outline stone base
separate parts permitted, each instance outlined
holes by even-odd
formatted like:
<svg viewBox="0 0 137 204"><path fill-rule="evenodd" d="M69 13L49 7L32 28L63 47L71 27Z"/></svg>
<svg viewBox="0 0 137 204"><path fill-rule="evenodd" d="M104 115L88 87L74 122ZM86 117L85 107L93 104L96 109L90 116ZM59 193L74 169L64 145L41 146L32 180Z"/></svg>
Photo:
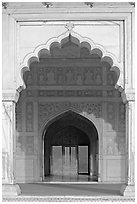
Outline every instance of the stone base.
<svg viewBox="0 0 137 204"><path fill-rule="evenodd" d="M5 196L16 196L20 194L21 194L21 190L18 184L2 184L2 195Z"/></svg>
<svg viewBox="0 0 137 204"><path fill-rule="evenodd" d="M135 186L133 185L124 185L122 186L120 191L121 195L131 197L135 197Z"/></svg>

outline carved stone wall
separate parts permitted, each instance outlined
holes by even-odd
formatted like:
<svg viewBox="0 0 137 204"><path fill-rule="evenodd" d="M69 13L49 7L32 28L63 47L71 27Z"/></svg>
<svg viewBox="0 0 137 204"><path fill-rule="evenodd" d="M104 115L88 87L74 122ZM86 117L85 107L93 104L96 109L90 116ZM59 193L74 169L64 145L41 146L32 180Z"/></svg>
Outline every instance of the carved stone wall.
<svg viewBox="0 0 137 204"><path fill-rule="evenodd" d="M3 183L10 183L14 182L14 168L13 159L13 155L15 151L15 145L14 147L15 142L14 129L14 121L15 123L14 116L14 111L15 105L13 101L3 101L2 106L2 136L3 134L2 141L2 163L3 173L2 180L3 178Z"/></svg>
<svg viewBox="0 0 137 204"><path fill-rule="evenodd" d="M33 130L33 117L34 119L33 114L33 102L27 102L26 105L26 131L28 132L32 132Z"/></svg>
<svg viewBox="0 0 137 204"><path fill-rule="evenodd" d="M22 154L22 156L25 155L27 156L34 155L34 136L26 136L22 137L24 136L19 136L17 139L17 141L16 154L21 156Z"/></svg>
<svg viewBox="0 0 137 204"><path fill-rule="evenodd" d="M106 149L105 147L104 152L106 155L110 155L114 156L119 155L124 155L125 153L125 137L121 137L115 136L117 137L111 137L106 140Z"/></svg>
<svg viewBox="0 0 137 204"><path fill-rule="evenodd" d="M20 101L19 101L16 106L16 114L17 112L16 117L16 128L18 132L21 132L22 130L22 105Z"/></svg>
<svg viewBox="0 0 137 204"><path fill-rule="evenodd" d="M79 61L75 62L71 58L71 62L70 63L67 59L65 63L61 60L63 65L64 66L61 66L61 62L57 59L52 60L56 63L55 64L50 60L48 58L48 62L45 61L46 65L44 63L41 59L40 61L38 66L37 63L33 63L31 66L31 71L29 72L25 72L24 76L24 80L27 85L34 86L38 85L43 86L49 85L52 86L56 85L61 86L59 85L68 86L72 85L75 86L80 86L78 85L87 86L100 86L103 84L105 84L109 86L114 86L116 83L118 79L116 75L113 71L110 71L110 65L106 63L106 65L105 63L106 69L104 67L103 63L100 62L100 58L95 59L86 59L86 63L85 64L81 61L82 66ZM104 76L104 73L108 74L106 75L107 77ZM35 67L39 66L39 70ZM96 56L92 56L92 58L94 57L98 57Z"/></svg>
<svg viewBox="0 0 137 204"><path fill-rule="evenodd" d="M76 112L81 113L86 112L88 114L92 114L97 118L101 117L101 113L102 109L101 103L81 102L50 102L48 103L39 103L38 105L39 111L39 128L51 118L57 116L57 115L69 110L74 110Z"/></svg>
<svg viewBox="0 0 137 204"><path fill-rule="evenodd" d="M30 98L33 97L61 97L59 98L66 97L97 97L102 97L111 98L115 97L116 98L120 96L120 92L116 90L108 90L110 91L99 89L95 89L87 88L82 90L82 88L76 89L77 90L72 90L72 87L66 90L61 90L63 89L59 87L58 90L43 90L45 89L37 90L29 90L25 92L23 90L23 94Z"/></svg>
<svg viewBox="0 0 137 204"><path fill-rule="evenodd" d="M100 129L99 142L99 153L103 163L99 165L103 165L106 161L106 167L101 170L106 171L109 166L109 159L113 160L114 157L117 157L118 161L121 161L120 157L125 158L125 107L118 96L118 95L111 96L107 102L108 97L104 97L104 101L98 101L96 96L96 101L92 102L88 98L84 97L87 100L85 102L79 101L83 98L81 96L79 100L72 101L74 100L65 101L65 96L63 101L59 101L61 97L57 97L58 101L52 100L54 96L50 96L48 100L45 96L37 96L34 92L36 91L30 90L35 94L30 96L28 94L28 89L22 95L19 102L19 108L16 109L17 112L16 117L21 119L17 121L17 124L21 123L22 124L22 131L19 127L19 125L17 125L17 138L16 155L24 161L23 157L29 158L37 157L36 166L31 168L35 168L36 171L38 163L42 167L42 131L45 126L47 122L59 115L69 110L73 111L85 116L94 123L94 118L96 119L96 123ZM36 122L35 121L36 119L38 122L38 130L35 126ZM37 180L39 180L39 176L42 176L42 172L38 175ZM115 179L119 181L120 175ZM111 180L109 177L109 179L104 177L105 180ZM34 110L34 102L35 106L36 110ZM119 163L118 165L124 165Z"/></svg>

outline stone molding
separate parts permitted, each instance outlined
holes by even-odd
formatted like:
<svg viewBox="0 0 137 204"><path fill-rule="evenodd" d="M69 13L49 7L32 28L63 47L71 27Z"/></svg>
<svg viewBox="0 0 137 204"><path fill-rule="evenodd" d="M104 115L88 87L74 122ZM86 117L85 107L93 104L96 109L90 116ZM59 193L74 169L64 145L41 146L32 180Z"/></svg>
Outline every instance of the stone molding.
<svg viewBox="0 0 137 204"><path fill-rule="evenodd" d="M18 101L19 97L19 92L16 90L3 90L2 95L2 100L3 102L6 101L10 101L8 102L12 101L16 103Z"/></svg>
<svg viewBox="0 0 137 204"><path fill-rule="evenodd" d="M7 7L8 11L10 14L14 12L16 14L18 14L20 10L23 14L24 13L27 11L29 12L27 13L34 12L38 12L38 10L40 14L44 12L46 7L46 13L55 12L60 13L66 11L71 8L73 11L78 12L86 12L91 13L91 9L93 10L92 12L97 12L101 11L105 9L105 13L106 11L110 11L110 8L114 13L117 8L119 12L123 12L129 10L133 10L135 3L133 2L93 2L70 2L65 2L65 6L64 4L62 7L61 2L31 2L31 7L29 3L29 7L25 1L24 3L20 2L9 2L8 6Z"/></svg>
<svg viewBox="0 0 137 204"><path fill-rule="evenodd" d="M133 197L128 197L116 196L112 196L108 195L110 196L33 196L29 197L27 196L11 197L13 196L7 197L3 197L3 202L82 202L80 203L88 202L92 202L92 203L96 202L100 203L101 202L114 202L112 203L116 202L119 203L124 202L126 203L131 202L135 202L135 198Z"/></svg>
<svg viewBox="0 0 137 204"><path fill-rule="evenodd" d="M21 194L21 190L18 184L3 184L2 187L2 195L5 196L16 196L20 194Z"/></svg>
<svg viewBox="0 0 137 204"><path fill-rule="evenodd" d="M133 101L134 103L135 99L135 94L134 89L133 91L125 93L127 92L123 91L121 94L121 95L123 102L124 103L128 103L128 101Z"/></svg>
<svg viewBox="0 0 137 204"><path fill-rule="evenodd" d="M128 197L135 197L135 185L123 185L120 190L121 195Z"/></svg>

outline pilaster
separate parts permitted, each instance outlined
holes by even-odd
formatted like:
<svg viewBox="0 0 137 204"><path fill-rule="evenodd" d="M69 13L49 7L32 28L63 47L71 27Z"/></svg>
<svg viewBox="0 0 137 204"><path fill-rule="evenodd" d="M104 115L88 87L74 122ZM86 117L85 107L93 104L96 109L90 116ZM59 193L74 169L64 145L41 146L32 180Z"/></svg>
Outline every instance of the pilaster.
<svg viewBox="0 0 137 204"><path fill-rule="evenodd" d="M15 180L15 161L16 161L14 157L15 157L16 147L16 138L15 121L16 123L15 116L15 106L18 99L19 95L20 94L15 91L5 91L4 93L3 91L2 108L2 145L3 165L3 182L2 189L3 195L17 195L20 193L20 189Z"/></svg>
<svg viewBox="0 0 137 204"><path fill-rule="evenodd" d="M126 154L127 158L126 162L127 172L127 180L126 185L123 185L121 189L121 194L125 196L134 196L135 194L135 181L134 172L135 164L134 166L135 152L135 134L134 136L135 130L135 114L134 116L135 111L135 107L134 94L132 93L127 93L129 94L125 94L124 99L125 99L124 101L126 104Z"/></svg>

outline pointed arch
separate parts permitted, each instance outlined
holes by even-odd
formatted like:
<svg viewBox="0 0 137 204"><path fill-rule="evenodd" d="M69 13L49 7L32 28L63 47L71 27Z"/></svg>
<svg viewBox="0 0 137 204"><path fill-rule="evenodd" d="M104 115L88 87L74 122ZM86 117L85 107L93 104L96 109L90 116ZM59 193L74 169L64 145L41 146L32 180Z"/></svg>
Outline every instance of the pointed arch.
<svg viewBox="0 0 137 204"><path fill-rule="evenodd" d="M78 120L77 123L74 124L74 120L73 123L70 125L74 126L73 125L82 130L83 132L87 133L89 132L84 132L88 130L83 127L85 126L79 126L79 125L78 121L82 121L87 124L90 129L94 130L94 135L95 135L97 140L99 139L98 136L98 132L96 127L94 123L95 122L93 122L86 117L83 117L85 116L78 113L74 110L68 109L70 110L66 110L66 111L59 114L55 116L51 119L45 124L44 125L42 136L43 138L45 134L45 133L49 126L50 126L62 118L67 118L67 120L69 116L71 118L73 117L77 119ZM64 125L65 127L65 124Z"/></svg>
<svg viewBox="0 0 137 204"><path fill-rule="evenodd" d="M44 181L48 176L50 178L51 175L54 176L57 174L53 171L53 163L55 163L54 168L61 177L66 175L69 176L69 175L66 171L64 175L65 168L63 168L64 163L62 162L61 162L63 157L60 154L58 159L53 161L53 160L50 155L53 155L53 148L56 147L60 149L60 153L65 155L64 150L67 145L70 149L73 147L77 156L75 154L75 163L79 162L80 156L79 152L81 147L86 147L86 161L87 163L85 173L89 176L92 181L98 181L98 171L99 161L97 157L95 156L97 155L99 150L98 145L99 144L98 139L98 133L96 128L94 124L86 118L83 116L77 113L70 110L69 110L55 117L46 124L43 133L43 168L43 175L42 177ZM77 176L80 174L79 165L76 165L72 167L77 173L73 176ZM56 169L56 162L58 163L59 161L59 166L61 166L62 171L61 169L57 167ZM73 170L71 172L73 175ZM67 134L67 132L69 133L71 134Z"/></svg>

